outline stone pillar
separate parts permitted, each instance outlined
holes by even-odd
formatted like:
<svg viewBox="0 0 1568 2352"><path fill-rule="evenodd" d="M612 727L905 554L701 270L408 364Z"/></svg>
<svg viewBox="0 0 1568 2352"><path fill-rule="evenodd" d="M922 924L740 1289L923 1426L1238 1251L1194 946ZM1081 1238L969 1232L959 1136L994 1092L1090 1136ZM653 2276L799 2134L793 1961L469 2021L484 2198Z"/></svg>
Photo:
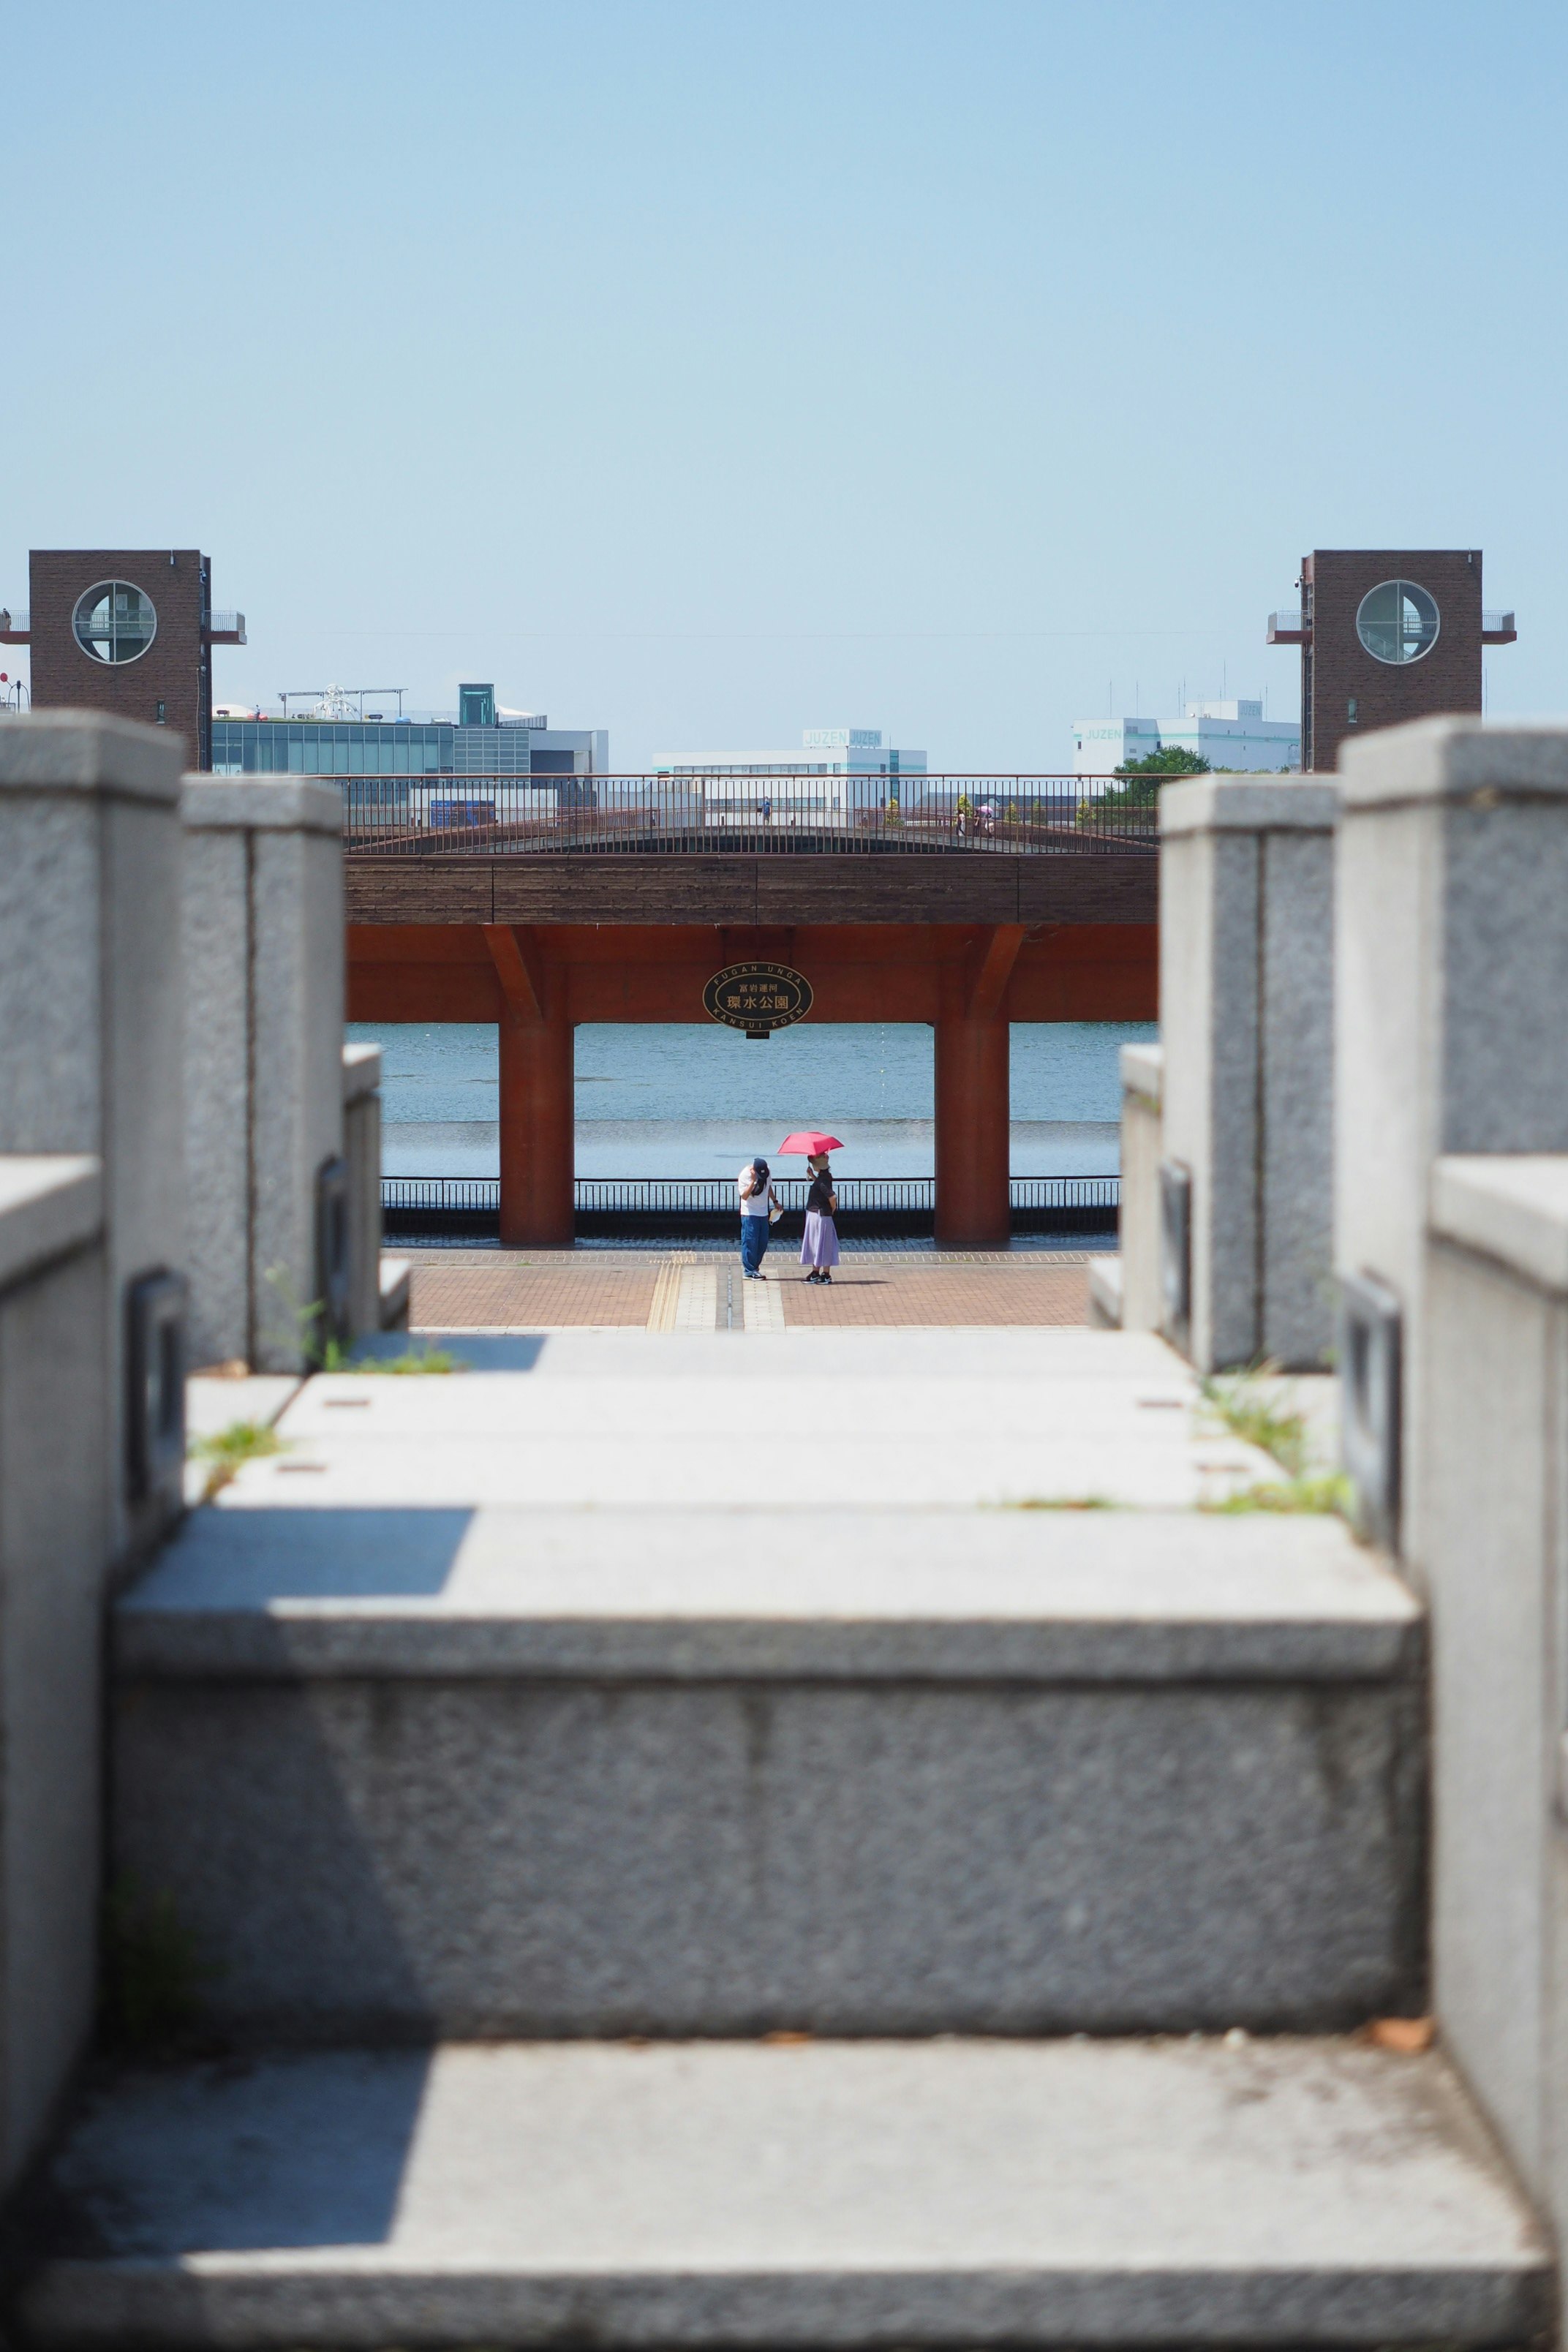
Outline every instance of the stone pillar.
<svg viewBox="0 0 1568 2352"><path fill-rule="evenodd" d="M1166 786L1161 796L1161 1008L1163 1143L1166 1167L1185 1173L1191 1189L1188 1353L1203 1371L1268 1359L1302 1370L1327 1363L1333 1337L1331 1210L1334 785L1309 780L1205 777Z"/></svg>
<svg viewBox="0 0 1568 2352"><path fill-rule="evenodd" d="M1163 1053L1157 1044L1123 1045L1120 1057L1121 1091L1120 1257L1121 1272L1120 1322L1124 1330L1158 1330L1161 1322L1159 1169L1163 1155Z"/></svg>
<svg viewBox="0 0 1568 2352"><path fill-rule="evenodd" d="M351 1278L350 1318L353 1336L378 1331L382 1321L381 1271L382 1230L381 1110L382 1051L375 1044L355 1044L342 1047L344 1157L348 1170Z"/></svg>
<svg viewBox="0 0 1568 2352"><path fill-rule="evenodd" d="M503 1246L572 1247L574 1236L574 1032L567 1013L563 988L559 982L542 1015L510 1000L503 1007L500 1026L500 1239Z"/></svg>
<svg viewBox="0 0 1568 2352"><path fill-rule="evenodd" d="M164 729L54 711L0 722L0 1153L93 1154L103 1160L106 1307L104 1328L109 1545L115 1557L131 1556L156 1538L181 1508L181 1463L139 1464L128 1395L133 1287L145 1277L179 1275L184 1266L179 788L182 740Z"/></svg>
<svg viewBox="0 0 1568 2352"><path fill-rule="evenodd" d="M1445 2044L1480 2098L1526 2185L1562 2240L1568 2224L1568 1557L1564 1551L1562 1500L1568 1480L1568 1157L1440 1158L1429 1171L1423 1310L1419 1517L1429 1603L1433 1698L1433 1957L1435 2004Z"/></svg>
<svg viewBox="0 0 1568 2352"><path fill-rule="evenodd" d="M1343 749L1337 866L1335 1266L1342 1276L1371 1275L1394 1294L1403 1318L1401 1440L1405 1504L1398 1549L1416 1567L1422 1561L1425 1236L1432 1164L1441 1154L1568 1150L1568 727L1489 727L1474 719L1433 719L1383 732Z"/></svg>
<svg viewBox="0 0 1568 2352"><path fill-rule="evenodd" d="M318 1202L322 1169L342 1155L344 965L341 796L334 786L292 779L229 781L188 778L180 803L184 832L184 940L189 983L184 1041L194 1360L200 1364L241 1359L258 1370L299 1370L315 1339L303 1313L322 1298L323 1273L318 1244Z"/></svg>
<svg viewBox="0 0 1568 2352"><path fill-rule="evenodd" d="M110 1540L109 1423L105 1328L114 1325L103 1242L104 1184L101 1162L87 1156L0 1158L0 2191L11 2187L36 2150L93 2027L101 1874L101 1664L104 1567Z"/></svg>
<svg viewBox="0 0 1568 2352"><path fill-rule="evenodd" d="M1007 1248L1011 1237L1010 1176L1009 1024L1005 1015L963 1013L940 1018L935 1024L934 1091L935 1137L935 1235L938 1242L953 1247Z"/></svg>

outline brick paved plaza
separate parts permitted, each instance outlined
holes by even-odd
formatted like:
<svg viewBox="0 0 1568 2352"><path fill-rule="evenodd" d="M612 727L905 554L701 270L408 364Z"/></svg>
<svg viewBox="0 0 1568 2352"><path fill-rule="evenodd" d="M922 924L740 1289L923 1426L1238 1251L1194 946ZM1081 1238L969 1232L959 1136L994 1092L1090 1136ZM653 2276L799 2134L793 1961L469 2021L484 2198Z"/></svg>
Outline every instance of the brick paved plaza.
<svg viewBox="0 0 1568 2352"><path fill-rule="evenodd" d="M790 1246L773 1255L766 1285L746 1285L733 1252L428 1250L409 1253L414 1262L412 1322L416 1329L514 1330L573 1327L769 1329L794 1327L1078 1326L1087 1319L1087 1253L944 1254L847 1253L830 1287L808 1285Z"/></svg>

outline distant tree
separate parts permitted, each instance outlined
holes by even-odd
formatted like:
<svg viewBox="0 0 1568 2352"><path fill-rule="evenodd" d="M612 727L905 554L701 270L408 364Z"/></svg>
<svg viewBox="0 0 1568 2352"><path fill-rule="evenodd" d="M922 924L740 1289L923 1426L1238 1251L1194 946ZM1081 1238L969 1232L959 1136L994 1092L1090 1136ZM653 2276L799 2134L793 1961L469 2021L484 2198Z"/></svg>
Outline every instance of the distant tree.
<svg viewBox="0 0 1568 2352"><path fill-rule="evenodd" d="M1095 814L1156 806L1159 792L1167 778L1211 773L1211 764L1205 758L1173 744L1121 765L1114 772L1122 781L1087 806ZM1080 809L1079 823L1084 822L1087 811Z"/></svg>
<svg viewBox="0 0 1568 2352"><path fill-rule="evenodd" d="M1194 774L1211 772L1210 761L1181 746L1171 745L1124 764L1117 772L1125 776L1142 774Z"/></svg>

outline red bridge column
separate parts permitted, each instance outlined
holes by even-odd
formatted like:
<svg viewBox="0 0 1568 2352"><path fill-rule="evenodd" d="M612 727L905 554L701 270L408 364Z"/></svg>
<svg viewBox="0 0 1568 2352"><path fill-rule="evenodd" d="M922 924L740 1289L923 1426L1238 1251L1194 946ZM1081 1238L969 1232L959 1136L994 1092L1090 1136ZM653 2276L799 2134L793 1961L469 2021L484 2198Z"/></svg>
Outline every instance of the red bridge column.
<svg viewBox="0 0 1568 2352"><path fill-rule="evenodd" d="M1009 1146L1009 1024L1005 1017L963 1015L939 1019L935 1025L935 1236L941 1244L964 1247L1006 1247L1010 1238Z"/></svg>
<svg viewBox="0 0 1568 2352"><path fill-rule="evenodd" d="M509 1004L500 1026L500 1236L503 1245L570 1248L574 1239L574 1031L562 1012L542 1020L521 1018Z"/></svg>
<svg viewBox="0 0 1568 2352"><path fill-rule="evenodd" d="M504 994L499 1027L500 1122L500 1237L503 1246L570 1248L574 1240L574 1029L568 1016L564 973L548 973L527 930L494 926L485 932Z"/></svg>
<svg viewBox="0 0 1568 2352"><path fill-rule="evenodd" d="M959 983L958 1001L935 1024L935 1234L938 1241L954 1246L1007 1247L1010 1240L1010 1027L1005 1004L1013 970L1027 932L1023 926L997 925L974 942Z"/></svg>

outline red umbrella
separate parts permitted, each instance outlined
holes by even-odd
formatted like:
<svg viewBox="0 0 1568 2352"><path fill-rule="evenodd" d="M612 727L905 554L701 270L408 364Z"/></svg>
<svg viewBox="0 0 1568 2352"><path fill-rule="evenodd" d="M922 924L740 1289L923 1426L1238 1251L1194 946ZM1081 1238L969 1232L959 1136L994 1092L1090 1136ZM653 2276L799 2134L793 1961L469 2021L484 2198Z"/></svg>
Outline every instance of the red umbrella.
<svg viewBox="0 0 1568 2352"><path fill-rule="evenodd" d="M778 1148L778 1156L804 1155L809 1157L820 1155L845 1147L838 1139L821 1131L808 1130L791 1133Z"/></svg>

